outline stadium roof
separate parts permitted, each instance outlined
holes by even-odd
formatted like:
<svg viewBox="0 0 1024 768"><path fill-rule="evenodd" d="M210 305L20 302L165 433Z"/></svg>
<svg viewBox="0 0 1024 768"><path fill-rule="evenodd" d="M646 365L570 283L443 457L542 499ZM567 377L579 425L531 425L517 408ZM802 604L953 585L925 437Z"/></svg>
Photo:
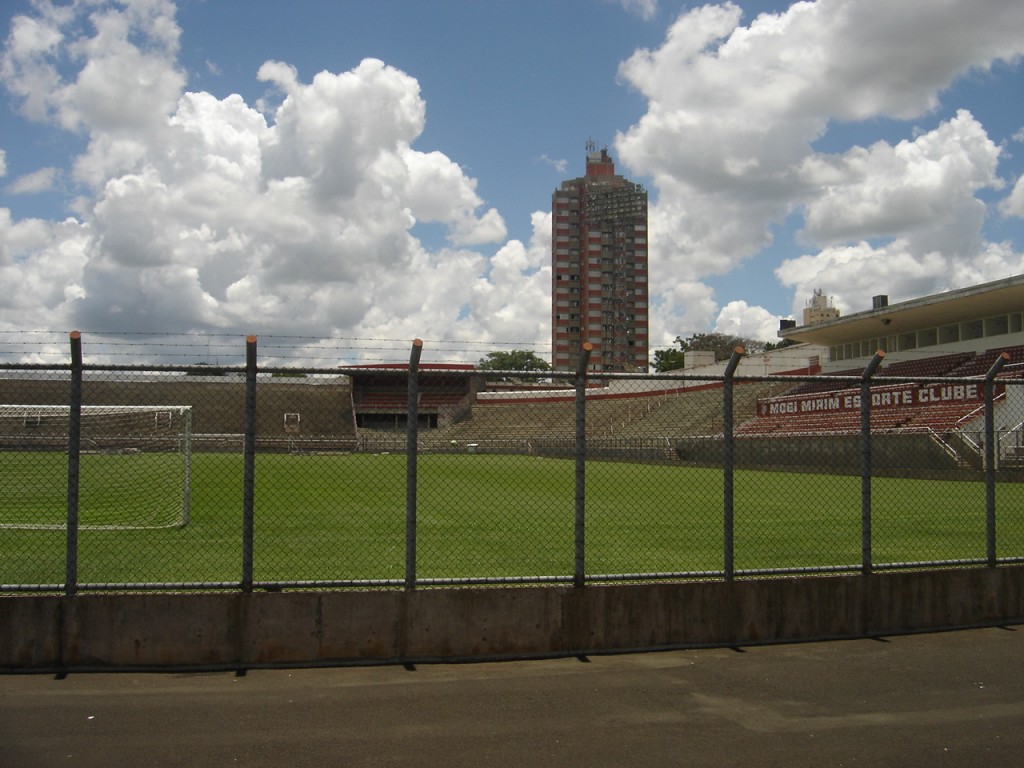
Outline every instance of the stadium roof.
<svg viewBox="0 0 1024 768"><path fill-rule="evenodd" d="M1024 275L1018 275L1006 279L920 298L813 324L779 330L779 338L825 346L833 346L861 339L895 335L933 327L940 327L1024 310Z"/></svg>

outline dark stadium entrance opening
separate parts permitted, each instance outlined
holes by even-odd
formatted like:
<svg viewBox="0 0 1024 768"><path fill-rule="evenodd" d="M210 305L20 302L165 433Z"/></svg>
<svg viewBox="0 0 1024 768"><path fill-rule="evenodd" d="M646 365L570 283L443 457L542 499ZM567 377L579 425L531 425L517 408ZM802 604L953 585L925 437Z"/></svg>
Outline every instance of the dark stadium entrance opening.
<svg viewBox="0 0 1024 768"><path fill-rule="evenodd" d="M407 413L357 413L357 427L380 430L391 430L402 431L406 429L408 425ZM418 414L418 428L424 429L437 428L438 424L438 416L435 412L430 414Z"/></svg>

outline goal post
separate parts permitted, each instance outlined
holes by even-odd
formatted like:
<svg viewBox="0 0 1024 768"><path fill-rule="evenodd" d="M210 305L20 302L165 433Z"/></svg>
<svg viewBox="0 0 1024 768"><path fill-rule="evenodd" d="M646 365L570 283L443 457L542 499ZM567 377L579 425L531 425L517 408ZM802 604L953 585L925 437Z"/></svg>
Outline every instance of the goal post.
<svg viewBox="0 0 1024 768"><path fill-rule="evenodd" d="M191 520L192 406L172 405L82 405L80 422L78 520L80 530L137 530L184 527ZM66 406L21 405L0 405L0 528L51 530L65 529L67 523L67 491L70 407Z"/></svg>

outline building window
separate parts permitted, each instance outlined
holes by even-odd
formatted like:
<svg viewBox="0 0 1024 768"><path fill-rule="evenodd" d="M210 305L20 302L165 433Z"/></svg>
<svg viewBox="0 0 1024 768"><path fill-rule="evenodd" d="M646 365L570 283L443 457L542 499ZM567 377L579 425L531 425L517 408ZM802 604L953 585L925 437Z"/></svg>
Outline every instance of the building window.
<svg viewBox="0 0 1024 768"><path fill-rule="evenodd" d="M1003 315L995 317L984 319L984 333L986 337L990 336L1003 335L1009 332L1009 323L1007 315Z"/></svg>
<svg viewBox="0 0 1024 768"><path fill-rule="evenodd" d="M960 341L960 330L958 325L950 325L939 328L939 344L950 344Z"/></svg>
<svg viewBox="0 0 1024 768"><path fill-rule="evenodd" d="M979 339L983 338L984 330L983 321L978 320L961 324L961 340L966 341Z"/></svg>

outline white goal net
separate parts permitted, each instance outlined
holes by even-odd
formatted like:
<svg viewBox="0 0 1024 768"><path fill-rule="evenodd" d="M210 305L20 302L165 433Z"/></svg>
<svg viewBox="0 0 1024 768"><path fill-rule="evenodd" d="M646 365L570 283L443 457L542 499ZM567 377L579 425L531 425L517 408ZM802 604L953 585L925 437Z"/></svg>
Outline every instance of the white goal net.
<svg viewBox="0 0 1024 768"><path fill-rule="evenodd" d="M182 527L189 522L191 494L191 406L113 406L81 406L78 499L78 518L80 530L126 530ZM67 526L70 412L69 406L0 405L0 529L61 529Z"/></svg>

